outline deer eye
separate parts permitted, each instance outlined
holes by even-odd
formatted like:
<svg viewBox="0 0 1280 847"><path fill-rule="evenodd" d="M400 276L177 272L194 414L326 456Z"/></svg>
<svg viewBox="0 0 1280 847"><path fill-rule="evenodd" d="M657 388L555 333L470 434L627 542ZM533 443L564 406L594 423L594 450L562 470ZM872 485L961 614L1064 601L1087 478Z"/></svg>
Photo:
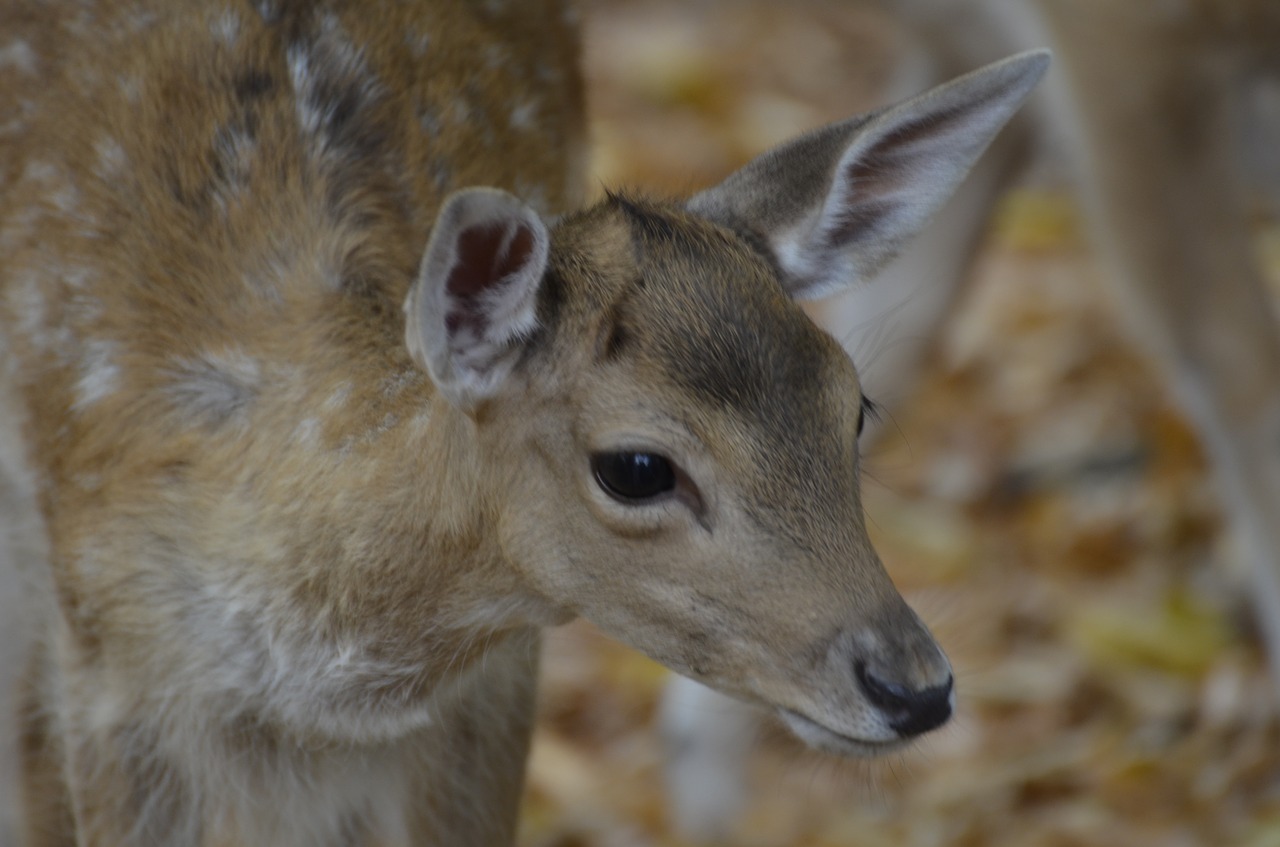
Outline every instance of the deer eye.
<svg viewBox="0 0 1280 847"><path fill-rule="evenodd" d="M625 451L593 454L591 459L593 472L597 482L604 491L616 500L626 503L635 503L651 499L673 490L676 483L676 472L669 460L657 454Z"/></svg>

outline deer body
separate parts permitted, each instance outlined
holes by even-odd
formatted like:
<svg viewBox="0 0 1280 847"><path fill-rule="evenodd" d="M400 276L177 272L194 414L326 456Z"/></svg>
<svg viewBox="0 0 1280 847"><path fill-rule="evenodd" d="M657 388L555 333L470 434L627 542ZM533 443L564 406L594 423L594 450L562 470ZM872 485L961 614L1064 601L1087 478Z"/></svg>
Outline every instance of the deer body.
<svg viewBox="0 0 1280 847"><path fill-rule="evenodd" d="M945 658L890 584L862 531L856 472L860 395L856 374L838 345L806 319L792 299L865 278L929 215L1042 73L1044 57L1022 57L881 116L839 123L774 154L686 204L615 199L551 223L543 216L573 208L581 178L581 109L571 17L553 4L115 3L70 10L26 2L5 8L0 151L0 347L4 352L5 413L21 424L23 462L49 549L34 578L39 625L19 704L26 844L509 844L532 717L539 628L581 615L661 661L731 693L773 706L810 742L848 754L886 750L948 718L952 686Z"/></svg>

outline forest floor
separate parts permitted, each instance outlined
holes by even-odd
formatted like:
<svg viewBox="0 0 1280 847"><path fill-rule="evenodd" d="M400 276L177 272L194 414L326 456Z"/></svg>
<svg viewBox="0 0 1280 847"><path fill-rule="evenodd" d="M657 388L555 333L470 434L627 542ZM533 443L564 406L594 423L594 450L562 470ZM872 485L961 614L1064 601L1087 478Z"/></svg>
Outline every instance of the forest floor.
<svg viewBox="0 0 1280 847"><path fill-rule="evenodd" d="M776 726L759 732L748 775L751 802L726 841L747 847L1137 845L1280 846L1280 727L1237 561L1201 451L1153 368L1137 353L1108 302L1103 268L1089 249L1068 191L1042 185L1015 190L1002 204L962 294L932 341L920 379L885 401L891 417L864 460L863 490L870 531L892 577L944 645L957 670L958 712L952 723L906 752L875 762L846 762L806 751ZM896 41L892 23L851 3L597 3L585 9L595 182L680 194L713 182L752 155L797 132L875 105L890 76ZM662 780L664 757L655 721L667 671L578 622L548 637L540 722L532 753L520 840L522 847L632 847L692 844L672 832ZM1280 230L1259 226L1259 243L1280 286Z"/></svg>

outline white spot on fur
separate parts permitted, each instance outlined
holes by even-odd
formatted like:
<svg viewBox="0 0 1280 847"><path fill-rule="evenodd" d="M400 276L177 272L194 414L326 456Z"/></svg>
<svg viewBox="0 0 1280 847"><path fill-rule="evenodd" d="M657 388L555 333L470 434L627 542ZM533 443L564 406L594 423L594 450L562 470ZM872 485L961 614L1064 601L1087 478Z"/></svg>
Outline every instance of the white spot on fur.
<svg viewBox="0 0 1280 847"><path fill-rule="evenodd" d="M415 367L403 369L382 380L381 385L383 397L390 399L394 399L407 389L422 382L423 376L421 370Z"/></svg>
<svg viewBox="0 0 1280 847"><path fill-rule="evenodd" d="M239 350L230 349L217 352L208 351L194 359L179 360L171 371L173 381L167 390L179 409L203 424L217 426L244 417L257 395L261 380L260 366L256 360Z"/></svg>
<svg viewBox="0 0 1280 847"><path fill-rule="evenodd" d="M135 74L122 74L117 76L117 83L118 89L125 100L131 104L136 104L140 101L141 93L141 81Z"/></svg>
<svg viewBox="0 0 1280 847"><path fill-rule="evenodd" d="M297 115L300 126L308 134L313 134L318 130L324 117L313 99L314 84L312 74L310 55L300 46L295 45L288 50L287 59L291 84L295 93Z"/></svg>
<svg viewBox="0 0 1280 847"><path fill-rule="evenodd" d="M536 102L528 101L515 107L510 113L509 122L511 127L518 130L525 131L535 128L539 110Z"/></svg>
<svg viewBox="0 0 1280 847"><path fill-rule="evenodd" d="M19 110L20 114L6 121L0 122L0 137L13 136L22 135L26 130L29 123L30 108L23 108Z"/></svg>
<svg viewBox="0 0 1280 847"><path fill-rule="evenodd" d="M232 10L226 10L211 21L211 32L215 39L228 46L234 45L238 38L240 29L240 19Z"/></svg>
<svg viewBox="0 0 1280 847"><path fill-rule="evenodd" d="M335 15L329 14L321 18L320 33L310 42L301 42L289 47L287 61L291 83L295 94L298 121L304 132L313 137L321 153L329 142L325 132L336 118L338 104L333 100L335 96L347 97L354 88L356 100L362 105L378 98L379 87L366 62L363 51L351 41Z"/></svg>
<svg viewBox="0 0 1280 847"><path fill-rule="evenodd" d="M27 75L35 75L38 70L37 56L28 43L20 39L16 39L0 48L0 71L11 70Z"/></svg>
<svg viewBox="0 0 1280 847"><path fill-rule="evenodd" d="M420 60L426 55L431 43L431 39L429 34L422 31L416 32L406 32L404 40L414 58Z"/></svg>
<svg viewBox="0 0 1280 847"><path fill-rule="evenodd" d="M93 173L104 180L111 180L119 176L124 170L127 163L127 157L123 148L117 139L107 136L102 136L94 144L96 159Z"/></svg>
<svg viewBox="0 0 1280 847"><path fill-rule="evenodd" d="M345 381L337 386L333 392L327 397L323 403L323 411L327 414L339 411L346 405L352 390L352 383Z"/></svg>
<svg viewBox="0 0 1280 847"><path fill-rule="evenodd" d="M245 288L273 304L281 304L283 300L281 289L287 287L290 272L290 268L284 259L277 253L272 252L263 257L252 272L243 272L242 277Z"/></svg>
<svg viewBox="0 0 1280 847"><path fill-rule="evenodd" d="M106 339L94 338L85 343L79 366L79 375L75 387L75 398L73 402L73 410L80 412L98 403L118 390L121 372L119 366L115 363L116 347L115 343Z"/></svg>
<svg viewBox="0 0 1280 847"><path fill-rule="evenodd" d="M80 204L80 191L72 184L68 182L62 184L48 195L51 203L62 213L69 214L76 212Z"/></svg>
<svg viewBox="0 0 1280 847"><path fill-rule="evenodd" d="M319 419L311 416L300 421L296 426L292 434L292 441L311 447L318 445L320 441L320 433L321 425Z"/></svg>
<svg viewBox="0 0 1280 847"><path fill-rule="evenodd" d="M371 428L365 431L360 439L365 443L372 443L385 433L390 431L398 424L400 419L398 415L389 412L376 424Z"/></svg>
<svg viewBox="0 0 1280 847"><path fill-rule="evenodd" d="M63 177L57 167L51 163L40 160L31 160L26 165L20 178L21 180L46 185L56 182Z"/></svg>
<svg viewBox="0 0 1280 847"><path fill-rule="evenodd" d="M455 97L452 103L451 114L451 119L455 124L464 125L470 122L473 110L471 105L467 99L460 95Z"/></svg>
<svg viewBox="0 0 1280 847"><path fill-rule="evenodd" d="M96 275L94 269L81 265L67 265L57 269L60 277L64 284L71 289L80 290L84 289L87 282Z"/></svg>

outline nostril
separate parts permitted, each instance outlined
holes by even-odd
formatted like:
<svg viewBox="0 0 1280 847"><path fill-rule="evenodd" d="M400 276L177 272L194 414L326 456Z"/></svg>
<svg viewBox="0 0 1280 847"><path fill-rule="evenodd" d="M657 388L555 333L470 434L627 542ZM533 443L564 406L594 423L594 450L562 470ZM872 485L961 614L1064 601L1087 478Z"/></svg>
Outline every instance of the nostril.
<svg viewBox="0 0 1280 847"><path fill-rule="evenodd" d="M912 696L910 690L902 685L885 681L869 670L864 662L859 662L856 667L857 678L865 694L872 703L883 710L894 712L909 708Z"/></svg>
<svg viewBox="0 0 1280 847"><path fill-rule="evenodd" d="M902 684L884 680L868 669L865 663L859 662L856 667L857 679L869 701L886 713L891 727L903 738L920 734L940 726L948 720L952 712L951 699L953 681L950 676L943 684L923 689L914 689Z"/></svg>

